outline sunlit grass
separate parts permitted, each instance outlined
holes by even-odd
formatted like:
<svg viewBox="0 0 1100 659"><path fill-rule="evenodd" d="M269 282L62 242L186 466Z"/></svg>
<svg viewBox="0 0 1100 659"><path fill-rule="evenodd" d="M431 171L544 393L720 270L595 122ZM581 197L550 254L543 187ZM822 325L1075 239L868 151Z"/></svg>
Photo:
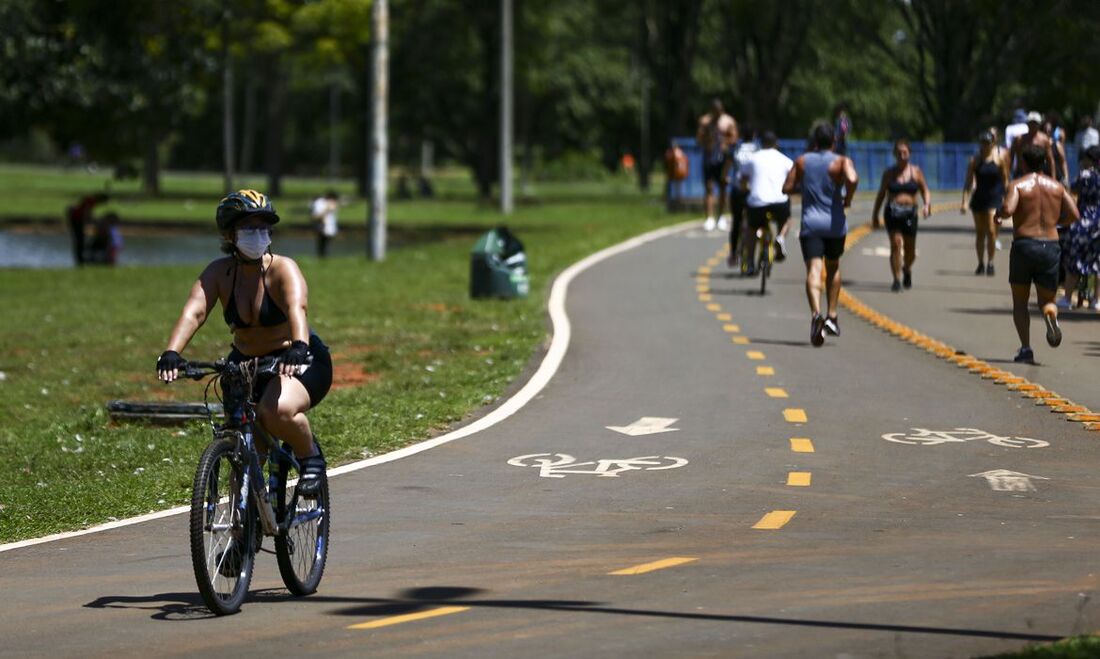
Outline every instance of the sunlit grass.
<svg viewBox="0 0 1100 659"><path fill-rule="evenodd" d="M0 372L0 459L10 466L0 484L0 542L33 537L186 503L195 463L209 435L202 423L172 427L111 423L103 407L108 400L201 400L201 387L193 382L168 387L155 381L153 367L198 268L193 266L0 271L6 320L0 325ZM667 215L656 200L632 193L615 194L615 186L559 186L520 208L508 223L527 246L533 285L530 298L513 301L471 301L467 295L470 237L447 238L393 251L384 263L371 263L362 258L298 259L310 284L310 321L332 350L339 380L351 386L335 389L310 416L333 464L386 451L432 435L497 397L522 372L548 334L543 303L554 273L597 249L680 218ZM397 224L492 227L503 219L495 210L479 205L469 193L450 202L410 202ZM184 355L211 359L226 353L230 336L216 313ZM196 178L195 187L216 191L217 177Z"/></svg>

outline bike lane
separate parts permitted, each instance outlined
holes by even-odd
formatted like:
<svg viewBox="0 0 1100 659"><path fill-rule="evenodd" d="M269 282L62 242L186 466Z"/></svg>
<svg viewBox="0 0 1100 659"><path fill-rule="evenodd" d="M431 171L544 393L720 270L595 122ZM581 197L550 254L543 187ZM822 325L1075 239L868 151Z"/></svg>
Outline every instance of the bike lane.
<svg viewBox="0 0 1100 659"><path fill-rule="evenodd" d="M334 479L334 537L328 570L319 595L299 601L283 600L273 560L262 554L253 587L257 595L238 617L204 621L191 576L183 516L0 556L9 601L28 602L5 613L1 625L10 651L33 651L47 632L52 650L101 652L138 647L155 639L168 654L212 649L284 653L290 648L340 654L371 652L435 656L726 653L767 656L904 651L915 656L951 656L1019 647L1029 638L1088 629L1088 609L1076 595L1095 587L1088 548L1097 539L1088 505L1098 486L1087 467L1096 456L1081 428L1035 413L1031 399L987 385L842 313L843 337L811 349L798 258L777 267L766 298L750 295L759 281L728 278L722 266L708 266L721 242L712 235L688 231L607 261L578 278L568 301L575 335L562 369L539 397L515 416L483 433L403 460ZM1051 446L1033 449L1004 448L981 440L920 446L885 441L882 434L960 427L1047 440ZM542 475L526 455L572 455L579 462L613 461L603 472L644 464L621 460L646 457L672 469ZM1035 490L995 490L984 473L1001 469L1031 475Z"/></svg>

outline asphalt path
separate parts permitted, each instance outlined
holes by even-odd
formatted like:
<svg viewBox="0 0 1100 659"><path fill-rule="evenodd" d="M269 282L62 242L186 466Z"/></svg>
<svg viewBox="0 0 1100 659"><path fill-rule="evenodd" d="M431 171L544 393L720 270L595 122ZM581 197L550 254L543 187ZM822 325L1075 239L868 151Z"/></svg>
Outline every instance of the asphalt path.
<svg viewBox="0 0 1100 659"><path fill-rule="evenodd" d="M541 394L516 414L488 430L410 457L333 478L333 539L326 576L316 596L288 598L270 554L260 555L251 597L240 615L217 619L206 614L192 582L185 515L0 553L0 654L15 656L141 654L300 654L460 657L691 656L977 656L1095 629L1100 519L1097 435L1019 394L956 367L842 312L842 335L812 349L799 253L776 267L767 295L717 262L722 236L690 229L608 259L576 277L567 300L574 334L562 367ZM969 346L994 360L1014 351L1006 281L957 274L970 268L962 217L939 215L922 236L914 290L892 295L879 233L852 247L842 266L860 300L934 337ZM1055 352L1036 346L1043 364L1026 376L1086 403L1091 323L1066 325L1067 341ZM633 426L663 431L631 435L606 428Z"/></svg>

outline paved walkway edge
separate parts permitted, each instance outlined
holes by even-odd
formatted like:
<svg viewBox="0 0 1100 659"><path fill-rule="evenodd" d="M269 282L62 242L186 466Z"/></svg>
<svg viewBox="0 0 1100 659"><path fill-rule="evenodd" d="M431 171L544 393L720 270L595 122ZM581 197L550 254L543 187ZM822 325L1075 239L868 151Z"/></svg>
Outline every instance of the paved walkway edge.
<svg viewBox="0 0 1100 659"><path fill-rule="evenodd" d="M491 427L518 412L547 385L559 368L566 354L571 336L571 325L565 308L569 284L579 275L591 267L609 258L651 242L699 225L700 220L692 220L645 233L597 252L570 266L556 277L551 289L548 305L553 331L550 347L538 369L518 392L490 413L465 426L440 436L381 455L329 469L328 476L335 476L398 460L477 433ZM189 511L190 506L180 506L165 510L111 522L76 531L66 532L0 545L0 553L40 544L73 538L168 517Z"/></svg>

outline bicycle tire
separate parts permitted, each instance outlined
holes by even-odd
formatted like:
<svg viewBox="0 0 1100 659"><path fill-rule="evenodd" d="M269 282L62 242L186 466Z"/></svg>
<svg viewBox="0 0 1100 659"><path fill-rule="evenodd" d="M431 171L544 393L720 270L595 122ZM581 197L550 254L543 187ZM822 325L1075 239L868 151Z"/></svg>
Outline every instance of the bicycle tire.
<svg viewBox="0 0 1100 659"><path fill-rule="evenodd" d="M327 475L322 476L317 499L300 499L294 489L288 489L287 482L298 475L291 472L294 467L287 461L282 461L279 467L277 484L276 505L277 520L286 520L289 507L294 506L294 516L309 515L314 511L320 510L320 517L295 526L288 525L285 531L275 536L275 550L280 573L284 583L291 594L297 596L306 596L316 592L323 575L328 553L331 515L329 487Z"/></svg>
<svg viewBox="0 0 1100 659"><path fill-rule="evenodd" d="M764 235L762 238L760 247L761 251L759 268L761 281L760 284L760 296L766 295L766 282L770 274L772 252L771 241L771 235L769 231L765 231Z"/></svg>
<svg viewBox="0 0 1100 659"><path fill-rule="evenodd" d="M238 613L246 597L253 573L254 561L254 535L257 531L254 507L246 506L248 518L242 523L238 518L240 489L245 467L234 463L235 446L230 440L216 439L207 446L200 459L194 479L190 514L190 541L193 569L199 591L205 604L216 616Z"/></svg>

